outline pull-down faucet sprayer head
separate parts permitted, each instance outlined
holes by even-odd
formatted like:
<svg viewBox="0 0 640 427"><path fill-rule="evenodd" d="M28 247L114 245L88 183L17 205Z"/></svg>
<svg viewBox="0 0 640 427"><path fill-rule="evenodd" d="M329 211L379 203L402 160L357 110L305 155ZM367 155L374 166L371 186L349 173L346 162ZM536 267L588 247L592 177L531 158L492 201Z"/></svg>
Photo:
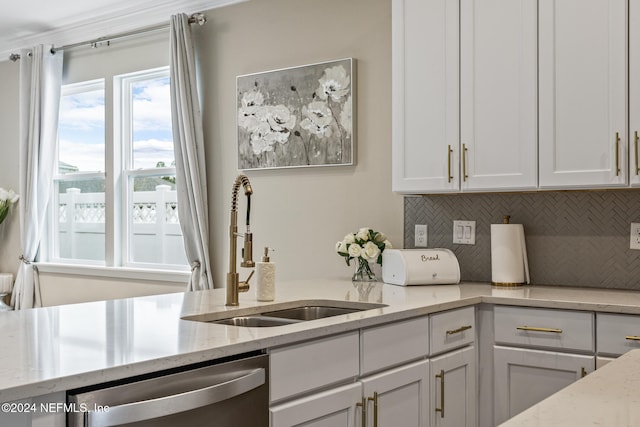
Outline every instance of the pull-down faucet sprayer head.
<svg viewBox="0 0 640 427"><path fill-rule="evenodd" d="M227 275L227 306L238 306L238 292L246 292L249 288L249 281L253 273L253 271L244 282L239 281L236 265L236 240L239 235L244 237L244 245L242 251L242 258L241 267L254 267L255 263L252 258L252 234L250 231L250 197L253 193L251 185L247 176L241 174L235 179L232 190L232 199L230 225L230 251L229 258L230 262L229 271ZM244 192L247 198L246 232L242 235L237 232L237 214L238 194L241 184L244 188Z"/></svg>

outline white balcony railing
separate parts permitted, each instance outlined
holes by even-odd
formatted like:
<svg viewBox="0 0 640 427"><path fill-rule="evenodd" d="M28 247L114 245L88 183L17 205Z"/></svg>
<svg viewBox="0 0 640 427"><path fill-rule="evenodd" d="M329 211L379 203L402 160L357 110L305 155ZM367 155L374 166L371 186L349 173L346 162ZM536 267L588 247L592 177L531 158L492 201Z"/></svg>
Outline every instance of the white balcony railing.
<svg viewBox="0 0 640 427"><path fill-rule="evenodd" d="M187 264L177 210L177 193L167 185L157 185L155 191L137 191L133 193L133 199L128 210L129 245L130 261L144 263ZM66 192L59 195L58 220L59 258L105 260L105 228L106 206L104 193L83 193L77 188L68 188Z"/></svg>

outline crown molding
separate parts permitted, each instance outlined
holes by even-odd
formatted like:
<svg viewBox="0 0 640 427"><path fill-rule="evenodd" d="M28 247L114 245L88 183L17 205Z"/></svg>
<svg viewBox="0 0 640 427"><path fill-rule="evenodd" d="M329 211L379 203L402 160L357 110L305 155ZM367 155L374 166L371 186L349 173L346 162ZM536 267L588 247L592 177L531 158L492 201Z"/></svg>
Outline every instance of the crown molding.
<svg viewBox="0 0 640 427"><path fill-rule="evenodd" d="M9 39L0 44L0 61L8 60L10 53L17 53L20 49L42 44L46 45L59 46L73 44L157 25L168 22L171 15L178 13L192 13L201 12L251 0L146 0L137 2L125 1L121 2L111 7L94 10L84 14L71 16L65 19L52 23L55 28L30 37L21 37L17 39Z"/></svg>

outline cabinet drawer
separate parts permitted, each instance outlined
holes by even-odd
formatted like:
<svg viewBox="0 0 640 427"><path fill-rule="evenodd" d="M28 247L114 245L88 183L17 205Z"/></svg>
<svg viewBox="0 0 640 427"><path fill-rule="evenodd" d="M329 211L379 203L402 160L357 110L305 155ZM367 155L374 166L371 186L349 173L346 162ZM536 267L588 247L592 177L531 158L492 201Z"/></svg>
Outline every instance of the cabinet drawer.
<svg viewBox="0 0 640 427"><path fill-rule="evenodd" d="M588 352L594 352L594 317L593 313L574 311L503 306L496 306L494 310L494 320L495 342L499 344L554 349L574 350Z"/></svg>
<svg viewBox="0 0 640 427"><path fill-rule="evenodd" d="M423 357L427 357L429 344L428 337L428 317L424 317L378 326L362 330L361 335L361 352L362 356L361 375L367 374Z"/></svg>
<svg viewBox="0 0 640 427"><path fill-rule="evenodd" d="M475 323L475 311L474 307L468 307L434 314L430 317L430 354L433 355L465 346L474 342L476 330Z"/></svg>
<svg viewBox="0 0 640 427"><path fill-rule="evenodd" d="M316 340L295 345L270 350L270 400L273 402L296 394L305 392L352 378L357 377L359 372L359 333L356 331L345 334Z"/></svg>
<svg viewBox="0 0 640 427"><path fill-rule="evenodd" d="M640 316L632 315L608 314L596 313L596 331L597 353L614 356L618 356L623 354L630 350L640 348Z"/></svg>

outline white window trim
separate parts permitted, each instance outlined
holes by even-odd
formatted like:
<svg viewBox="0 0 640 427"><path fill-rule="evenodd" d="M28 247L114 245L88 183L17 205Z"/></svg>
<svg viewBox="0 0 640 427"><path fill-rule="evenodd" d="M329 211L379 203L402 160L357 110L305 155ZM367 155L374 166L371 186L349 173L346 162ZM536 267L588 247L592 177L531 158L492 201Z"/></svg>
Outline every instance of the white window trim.
<svg viewBox="0 0 640 427"><path fill-rule="evenodd" d="M113 278L159 282L186 283L191 275L190 271L169 270L123 267L109 267L97 265L84 265L77 263L72 264L68 263L42 262L36 263L39 272L70 275Z"/></svg>
<svg viewBox="0 0 640 427"><path fill-rule="evenodd" d="M128 120L124 120L125 114L129 114L131 105L130 86L135 82L169 75L169 66L115 76L111 81L100 79L75 84L65 85L63 95L85 92L93 88L106 90L113 89L113 100L109 102L109 96L105 97L105 172L82 172L60 175L56 173L54 180L62 182L73 180L105 179L105 261L59 258L56 253L55 236L58 231L56 221L48 221L48 239L43 244L43 260L37 263L39 269L44 272L102 277L113 277L140 280L148 280L184 283L190 275L189 265L162 264L134 262L128 262L129 240L132 220L126 207L130 205L130 196L127 184L129 179L140 176L163 176L176 174L175 167L132 170L131 131ZM50 207L50 218L58 218L54 211L59 204L58 193L54 192ZM120 197L115 197L116 189L120 189Z"/></svg>

